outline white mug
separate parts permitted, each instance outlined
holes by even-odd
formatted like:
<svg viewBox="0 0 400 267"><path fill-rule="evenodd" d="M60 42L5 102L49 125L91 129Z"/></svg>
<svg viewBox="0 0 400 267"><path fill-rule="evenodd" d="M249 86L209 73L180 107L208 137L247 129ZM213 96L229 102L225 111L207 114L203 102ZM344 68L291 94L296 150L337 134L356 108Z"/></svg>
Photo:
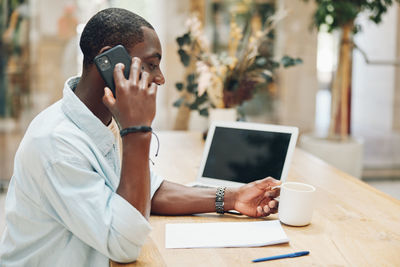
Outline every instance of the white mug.
<svg viewBox="0 0 400 267"><path fill-rule="evenodd" d="M281 185L279 205L278 213L279 219L282 223L293 226L301 226L308 225L311 221L313 211L314 207L314 197L316 189L314 186L307 184L295 182L286 182Z"/></svg>

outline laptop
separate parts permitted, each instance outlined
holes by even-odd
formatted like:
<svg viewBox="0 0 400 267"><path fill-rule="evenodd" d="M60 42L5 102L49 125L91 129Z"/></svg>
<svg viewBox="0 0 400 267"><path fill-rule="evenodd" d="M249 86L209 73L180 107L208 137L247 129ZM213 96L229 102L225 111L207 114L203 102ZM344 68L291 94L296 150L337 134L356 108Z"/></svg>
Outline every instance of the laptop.
<svg viewBox="0 0 400 267"><path fill-rule="evenodd" d="M222 186L237 187L250 182L270 176L283 182L286 180L290 164L295 147L298 135L298 127L242 122L221 122L213 122L209 128L202 159L196 181L189 185L200 187L215 187Z"/></svg>

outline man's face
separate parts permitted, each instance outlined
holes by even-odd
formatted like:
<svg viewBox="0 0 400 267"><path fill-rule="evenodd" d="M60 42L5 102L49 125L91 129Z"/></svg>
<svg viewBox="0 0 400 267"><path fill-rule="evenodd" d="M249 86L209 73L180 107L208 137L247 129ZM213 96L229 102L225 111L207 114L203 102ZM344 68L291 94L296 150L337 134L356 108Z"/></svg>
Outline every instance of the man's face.
<svg viewBox="0 0 400 267"><path fill-rule="evenodd" d="M161 57L162 55L161 45L157 35L155 31L151 29L146 27L142 27L143 32L144 36L144 41L135 45L129 52L132 57L136 57L140 58L142 62L142 69L150 74L149 79L149 85L153 82L159 85L164 84L165 80L160 68Z"/></svg>

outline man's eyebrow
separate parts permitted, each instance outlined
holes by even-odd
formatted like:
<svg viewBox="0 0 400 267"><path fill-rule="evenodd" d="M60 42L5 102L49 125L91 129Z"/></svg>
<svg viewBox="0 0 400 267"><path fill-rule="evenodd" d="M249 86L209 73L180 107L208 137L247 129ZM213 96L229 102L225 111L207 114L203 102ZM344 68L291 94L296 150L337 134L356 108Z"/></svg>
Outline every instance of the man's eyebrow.
<svg viewBox="0 0 400 267"><path fill-rule="evenodd" d="M161 56L162 58L161 54L156 52L156 53L153 54L147 57L148 58L152 58L155 57L159 59L157 60L161 60Z"/></svg>

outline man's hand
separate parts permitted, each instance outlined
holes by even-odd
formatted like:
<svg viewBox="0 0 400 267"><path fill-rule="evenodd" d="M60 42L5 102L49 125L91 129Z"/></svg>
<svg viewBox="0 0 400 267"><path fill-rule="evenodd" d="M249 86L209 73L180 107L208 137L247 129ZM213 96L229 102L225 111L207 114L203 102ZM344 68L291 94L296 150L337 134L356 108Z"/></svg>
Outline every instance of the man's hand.
<svg viewBox="0 0 400 267"><path fill-rule="evenodd" d="M280 188L271 189L274 187L279 186L281 182L270 177L264 179L253 182L243 186L237 189L236 194L234 205L234 209L245 215L253 217L260 217L267 216L274 213L277 213L278 209L278 201L274 199L279 196L280 192Z"/></svg>
<svg viewBox="0 0 400 267"><path fill-rule="evenodd" d="M152 82L149 88L149 72L143 72L140 78L141 68L141 60L135 56L132 60L129 79L126 79L123 73L124 65L120 63L115 66L114 73L114 79L116 90L116 98L114 98L110 89L106 87L103 102L110 111L115 119L118 121L122 128L126 128L132 126L151 126L153 120L155 116L156 108L156 101L157 85Z"/></svg>
<svg viewBox="0 0 400 267"><path fill-rule="evenodd" d="M105 87L105 93L103 97L103 102L123 129L134 126L151 126L153 120L155 115L157 85L153 82L149 88L149 73L145 72L140 73L141 67L141 62L139 58L133 57L129 77L127 80L123 73L123 64L117 64L114 70L114 78L116 90L116 98L114 98L110 89ZM151 137L151 133L136 133L124 136L122 149L123 153L122 158L121 177L119 185L116 192L125 199L140 212L145 218L149 218L151 201L150 198L150 183L149 154Z"/></svg>

